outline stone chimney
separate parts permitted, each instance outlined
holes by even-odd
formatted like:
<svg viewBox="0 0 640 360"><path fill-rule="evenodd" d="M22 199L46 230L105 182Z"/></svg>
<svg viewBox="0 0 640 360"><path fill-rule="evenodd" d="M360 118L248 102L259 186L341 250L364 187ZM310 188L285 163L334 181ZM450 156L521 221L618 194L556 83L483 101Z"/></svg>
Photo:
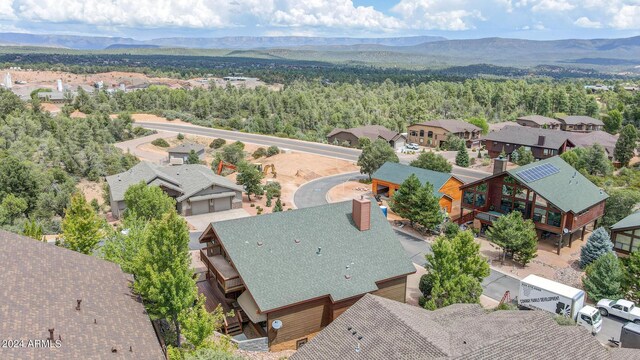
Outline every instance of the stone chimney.
<svg viewBox="0 0 640 360"><path fill-rule="evenodd" d="M545 136L541 135L538 138L538 140L537 145L542 146L544 145L545 141Z"/></svg>
<svg viewBox="0 0 640 360"><path fill-rule="evenodd" d="M493 175L505 172L507 168L507 160L503 158L499 157L494 159L494 164Z"/></svg>
<svg viewBox="0 0 640 360"><path fill-rule="evenodd" d="M352 217L355 224L357 228L361 231L365 231L370 229L370 225L371 219L370 220L371 205L371 201L361 196L361 199L353 199L352 204Z"/></svg>

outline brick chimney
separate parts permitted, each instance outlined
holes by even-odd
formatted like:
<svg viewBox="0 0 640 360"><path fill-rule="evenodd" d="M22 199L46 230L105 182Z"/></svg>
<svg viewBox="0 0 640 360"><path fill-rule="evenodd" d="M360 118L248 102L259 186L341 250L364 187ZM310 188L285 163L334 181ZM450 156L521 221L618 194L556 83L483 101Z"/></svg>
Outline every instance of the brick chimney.
<svg viewBox="0 0 640 360"><path fill-rule="evenodd" d="M541 146L544 145L546 137L542 135L541 134L538 138L538 140L537 145Z"/></svg>
<svg viewBox="0 0 640 360"><path fill-rule="evenodd" d="M370 199L366 199L362 195L360 199L353 199L352 204L352 217L355 224L357 228L361 231L365 231L370 229L371 203Z"/></svg>
<svg viewBox="0 0 640 360"><path fill-rule="evenodd" d="M507 160L503 158L499 157L494 159L494 164L493 175L505 172L507 168Z"/></svg>

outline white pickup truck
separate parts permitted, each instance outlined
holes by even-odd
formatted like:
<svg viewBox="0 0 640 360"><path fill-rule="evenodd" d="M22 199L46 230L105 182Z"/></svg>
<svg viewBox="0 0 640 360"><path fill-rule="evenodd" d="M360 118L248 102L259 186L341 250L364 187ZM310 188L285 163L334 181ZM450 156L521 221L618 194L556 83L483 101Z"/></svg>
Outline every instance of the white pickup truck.
<svg viewBox="0 0 640 360"><path fill-rule="evenodd" d="M613 315L627 320L635 323L640 324L640 308L637 308L633 302L627 300L621 299L616 301L607 299L602 299L597 303L597 307L602 315L603 316Z"/></svg>
<svg viewBox="0 0 640 360"><path fill-rule="evenodd" d="M602 325L602 318L598 309L588 305L584 305L585 297L584 291L534 275L529 275L525 279L521 280L518 301L518 305L526 308L543 310L557 315L561 315L575 320L577 324L586 328L594 334L598 333L601 329Z"/></svg>

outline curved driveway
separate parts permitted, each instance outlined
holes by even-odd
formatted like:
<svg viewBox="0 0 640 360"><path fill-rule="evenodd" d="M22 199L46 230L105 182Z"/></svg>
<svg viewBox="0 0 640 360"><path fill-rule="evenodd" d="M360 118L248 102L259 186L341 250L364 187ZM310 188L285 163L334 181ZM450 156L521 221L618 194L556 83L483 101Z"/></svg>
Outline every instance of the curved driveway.
<svg viewBox="0 0 640 360"><path fill-rule="evenodd" d="M357 172L353 172L320 178L306 183L298 188L294 195L294 203L297 208L304 208L327 204L326 196L330 189L345 182L353 180L355 181L366 178L368 177Z"/></svg>

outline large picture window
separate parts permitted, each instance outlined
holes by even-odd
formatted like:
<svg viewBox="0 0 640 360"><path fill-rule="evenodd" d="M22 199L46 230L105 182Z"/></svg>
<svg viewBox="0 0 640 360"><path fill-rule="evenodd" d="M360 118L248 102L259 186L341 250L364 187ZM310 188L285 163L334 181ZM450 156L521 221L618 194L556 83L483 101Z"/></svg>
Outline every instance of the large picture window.
<svg viewBox="0 0 640 360"><path fill-rule="evenodd" d="M474 192L472 191L466 190L464 193L463 197L463 201L465 204L472 205L474 204Z"/></svg>
<svg viewBox="0 0 640 360"><path fill-rule="evenodd" d="M561 220L562 216L560 212L558 211L553 210L549 210L548 213L547 224L552 226L559 227L561 226Z"/></svg>
<svg viewBox="0 0 640 360"><path fill-rule="evenodd" d="M475 202L475 206L478 207L483 207L486 203L486 195L481 193L477 193L476 195Z"/></svg>
<svg viewBox="0 0 640 360"><path fill-rule="evenodd" d="M539 208L535 208L534 210L533 221L537 223L540 223L545 224L546 222L546 216L547 212L546 209Z"/></svg>

